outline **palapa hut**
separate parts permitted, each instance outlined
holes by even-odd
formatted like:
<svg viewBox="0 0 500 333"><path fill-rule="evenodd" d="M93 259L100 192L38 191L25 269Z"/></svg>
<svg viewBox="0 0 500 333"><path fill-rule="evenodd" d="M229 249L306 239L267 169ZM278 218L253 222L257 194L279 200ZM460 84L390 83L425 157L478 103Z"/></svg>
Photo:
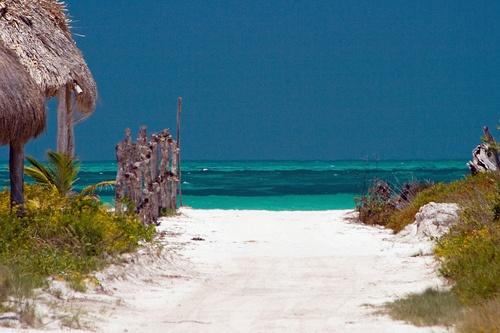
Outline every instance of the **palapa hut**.
<svg viewBox="0 0 500 333"><path fill-rule="evenodd" d="M19 61L45 95L47 99L55 96L59 97L58 114L58 140L57 145L58 151L74 155L74 142L73 125L77 118L81 119L90 115L95 109L97 95L96 84L82 54L73 39L66 14L65 4L56 0L0 0L0 41L15 53ZM79 117L73 113L73 105L79 113Z"/></svg>
<svg viewBox="0 0 500 333"><path fill-rule="evenodd" d="M23 191L24 155L24 144L30 139L40 134L45 127L46 118L45 109L45 98L38 86L24 68L18 61L16 55L6 48L0 42L0 145L10 145L9 164L10 170L11 192L11 202L20 205L24 203Z"/></svg>

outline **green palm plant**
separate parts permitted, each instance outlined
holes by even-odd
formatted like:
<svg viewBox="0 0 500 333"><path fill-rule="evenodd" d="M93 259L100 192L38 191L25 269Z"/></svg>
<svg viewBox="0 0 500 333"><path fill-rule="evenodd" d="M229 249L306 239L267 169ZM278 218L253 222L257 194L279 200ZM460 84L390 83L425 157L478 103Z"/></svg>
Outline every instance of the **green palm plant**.
<svg viewBox="0 0 500 333"><path fill-rule="evenodd" d="M66 154L52 151L48 151L47 154L48 160L48 164L43 164L32 157L27 157L28 161L31 165L24 168L25 174L33 179L37 184L54 189L62 196L66 196L74 192L74 185L79 180L78 175L80 168L79 162L74 158ZM92 195L100 188L114 186L116 181L104 181L84 188L81 193L83 195Z"/></svg>

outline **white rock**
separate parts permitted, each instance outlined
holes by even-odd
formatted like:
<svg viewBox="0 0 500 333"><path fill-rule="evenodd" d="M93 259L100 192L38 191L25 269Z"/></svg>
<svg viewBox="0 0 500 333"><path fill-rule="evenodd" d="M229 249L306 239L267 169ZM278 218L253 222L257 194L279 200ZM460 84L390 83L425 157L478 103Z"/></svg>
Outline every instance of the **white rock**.
<svg viewBox="0 0 500 333"><path fill-rule="evenodd" d="M415 222L409 225L402 231L402 235L419 238L429 238L434 239L442 236L449 231L450 227L458 221L459 217L460 207L454 203L438 203L432 202L421 207L415 218Z"/></svg>
<svg viewBox="0 0 500 333"><path fill-rule="evenodd" d="M459 220L460 207L456 204L452 203L432 203L422 206L416 215L413 223L407 226L398 234L397 238L401 241L419 246L418 251L415 252L415 255L433 255L435 244L434 240L442 236L449 231L450 227Z"/></svg>

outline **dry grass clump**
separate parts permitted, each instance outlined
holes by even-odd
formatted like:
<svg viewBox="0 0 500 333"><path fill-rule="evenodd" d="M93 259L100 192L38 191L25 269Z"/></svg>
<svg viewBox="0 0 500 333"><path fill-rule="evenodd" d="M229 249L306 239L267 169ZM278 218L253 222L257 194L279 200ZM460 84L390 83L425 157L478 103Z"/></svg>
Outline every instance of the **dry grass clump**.
<svg viewBox="0 0 500 333"><path fill-rule="evenodd" d="M428 289L420 294L411 294L404 298L386 304L385 310L392 318L410 323L417 326L438 326L455 327L458 333L500 333L500 296L481 304L469 307L463 305L453 291L439 291L432 289Z"/></svg>
<svg viewBox="0 0 500 333"><path fill-rule="evenodd" d="M455 294L449 291L440 291L432 289L428 289L420 294L411 294L404 298L386 304L386 308L388 312L394 319L401 320L411 323L417 326L451 326L457 322L463 315L463 307Z"/></svg>
<svg viewBox="0 0 500 333"><path fill-rule="evenodd" d="M500 333L500 297L497 297L487 302L473 307L466 310L463 320L458 324L457 329L460 333Z"/></svg>
<svg viewBox="0 0 500 333"><path fill-rule="evenodd" d="M406 183L400 188L392 186L387 182L380 180L375 180L366 194L356 199L356 209L359 215L359 220L365 224L386 226L390 221L392 216L408 207L417 194L432 185L430 182L418 182Z"/></svg>

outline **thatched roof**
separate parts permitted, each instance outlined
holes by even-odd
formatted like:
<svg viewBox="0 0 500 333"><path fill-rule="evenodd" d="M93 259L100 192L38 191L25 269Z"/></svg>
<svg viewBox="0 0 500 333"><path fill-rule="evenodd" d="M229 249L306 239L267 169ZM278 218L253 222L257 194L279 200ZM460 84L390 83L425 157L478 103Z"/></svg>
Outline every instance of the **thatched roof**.
<svg viewBox="0 0 500 333"><path fill-rule="evenodd" d="M86 115L91 114L95 108L97 93L95 81L80 51L73 40L66 14L64 3L54 0L0 0L0 40L17 55L19 61L26 69L47 97L55 96L58 90L68 84L73 87L77 96L77 106L79 111Z"/></svg>
<svg viewBox="0 0 500 333"><path fill-rule="evenodd" d="M19 64L17 57L0 43L0 145L8 144L12 142L16 142L23 143L40 134L45 127L46 118L45 113L45 97L37 85L26 71L24 67Z"/></svg>

